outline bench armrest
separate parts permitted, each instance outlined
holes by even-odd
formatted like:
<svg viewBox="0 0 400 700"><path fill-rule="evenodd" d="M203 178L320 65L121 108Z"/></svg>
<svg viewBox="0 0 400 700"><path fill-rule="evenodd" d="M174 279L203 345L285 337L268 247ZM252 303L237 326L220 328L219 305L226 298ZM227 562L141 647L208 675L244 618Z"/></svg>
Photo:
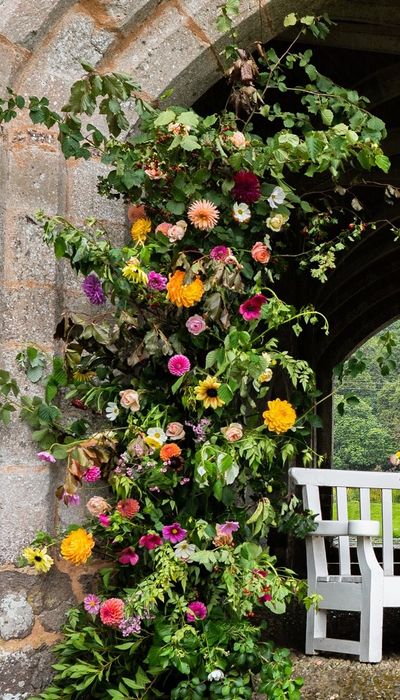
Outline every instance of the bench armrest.
<svg viewBox="0 0 400 700"><path fill-rule="evenodd" d="M316 530L309 534L312 536L345 536L364 537L379 536L380 525L378 521L368 520L351 520L347 521L325 520L317 521L317 526Z"/></svg>
<svg viewBox="0 0 400 700"><path fill-rule="evenodd" d="M380 529L380 525L379 521L369 520L348 520L348 532L349 536L364 537L379 536Z"/></svg>

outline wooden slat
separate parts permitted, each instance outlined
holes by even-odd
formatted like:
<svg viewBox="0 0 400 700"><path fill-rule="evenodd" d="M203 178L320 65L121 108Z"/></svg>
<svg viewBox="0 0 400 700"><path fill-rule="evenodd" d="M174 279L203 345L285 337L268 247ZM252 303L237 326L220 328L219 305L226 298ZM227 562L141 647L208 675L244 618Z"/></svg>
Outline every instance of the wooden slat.
<svg viewBox="0 0 400 700"><path fill-rule="evenodd" d="M345 653L348 654L359 655L360 651L360 642L357 642L348 640L331 638L316 638L314 644L315 650L327 651L336 652L341 654Z"/></svg>
<svg viewBox="0 0 400 700"><path fill-rule="evenodd" d="M339 567L340 575L350 575L351 571L350 560L350 542L348 536L341 536L338 538L339 542ZM338 520L343 521L348 520L347 489L339 485L336 490L337 496L337 504Z"/></svg>
<svg viewBox="0 0 400 700"><path fill-rule="evenodd" d="M394 572L393 553L393 526L392 503L392 494L391 490L384 489L382 492L382 527L383 531L382 535L383 539L383 543L382 547L383 551L383 566L384 574L387 575L392 576Z"/></svg>
<svg viewBox="0 0 400 700"><path fill-rule="evenodd" d="M367 488L360 488L360 515L361 519L365 520L369 520L371 518L370 497L370 490Z"/></svg>
<svg viewBox="0 0 400 700"><path fill-rule="evenodd" d="M305 508L310 510L317 514L316 521L321 520L321 506L320 499L319 490L318 486L312 485L307 485L303 490L303 499Z"/></svg>
<svg viewBox="0 0 400 700"><path fill-rule="evenodd" d="M302 485L311 484L317 486L338 486L358 488L397 489L400 490L400 473L394 473L371 472L328 469L322 469L292 468L290 471L290 478L295 484Z"/></svg>

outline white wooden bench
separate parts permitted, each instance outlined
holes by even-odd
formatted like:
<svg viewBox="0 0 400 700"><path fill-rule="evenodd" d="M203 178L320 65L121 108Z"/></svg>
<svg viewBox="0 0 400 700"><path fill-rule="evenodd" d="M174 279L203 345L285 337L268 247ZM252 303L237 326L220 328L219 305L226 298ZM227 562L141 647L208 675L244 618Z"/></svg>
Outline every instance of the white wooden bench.
<svg viewBox="0 0 400 700"><path fill-rule="evenodd" d="M317 609L313 606L307 614L306 643L306 654L313 654L319 651L336 652L357 655L362 662L379 662L382 658L382 640L383 608L400 607L400 576L394 576L392 509L392 491L400 489L400 473L389 473L318 469L292 468L289 474L291 486L297 485L302 487L304 507L316 513L317 529L306 538L307 569L309 593L319 594L323 598ZM357 642L326 637L328 610L360 611L360 638ZM370 489L381 489L382 517L382 563L378 562L373 546L372 538L379 535L380 523L371 519ZM336 489L337 520L322 520L320 488ZM326 540L330 537L338 538L339 572L335 575L330 574L326 551ZM360 520L348 520L348 488L359 489ZM356 542L358 563L352 564L350 555L350 542Z"/></svg>

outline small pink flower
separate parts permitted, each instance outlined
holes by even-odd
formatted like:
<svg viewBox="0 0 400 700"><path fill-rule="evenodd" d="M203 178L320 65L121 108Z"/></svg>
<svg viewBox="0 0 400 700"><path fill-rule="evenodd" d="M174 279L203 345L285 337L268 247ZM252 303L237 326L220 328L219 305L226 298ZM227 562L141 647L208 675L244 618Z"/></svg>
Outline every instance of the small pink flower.
<svg viewBox="0 0 400 700"><path fill-rule="evenodd" d="M239 308L240 313L246 321L254 320L260 318L261 312L261 308L263 304L267 303L267 298L262 294L257 294L252 297L243 303Z"/></svg>
<svg viewBox="0 0 400 700"><path fill-rule="evenodd" d="M152 550L156 548L161 545L162 545L162 541L161 537L157 534L151 533L147 533L149 534L144 535L140 538L138 543L140 547L144 547L148 550Z"/></svg>
<svg viewBox="0 0 400 700"><path fill-rule="evenodd" d="M223 535L224 536L229 536L231 535L238 530L240 526L238 522L234 521L227 521L221 525L217 523L216 528L217 536Z"/></svg>
<svg viewBox="0 0 400 700"><path fill-rule="evenodd" d="M50 463L54 463L57 461L56 460L52 454L46 451L42 451L37 453L37 457L42 461L45 461Z"/></svg>
<svg viewBox="0 0 400 700"><path fill-rule="evenodd" d="M83 476L83 479L87 482L94 482L98 481L101 477L101 470L98 466L94 465L93 466L88 468Z"/></svg>
<svg viewBox="0 0 400 700"><path fill-rule="evenodd" d="M170 541L173 545L181 541L186 538L187 534L187 530L181 527L179 523L176 522L171 525L163 527L162 531L162 535L165 540Z"/></svg>
<svg viewBox="0 0 400 700"><path fill-rule="evenodd" d="M207 615L207 608L204 603L198 601L194 601L188 605L188 609L186 613L186 618L188 622L194 622L198 620L204 620Z"/></svg>
<svg viewBox="0 0 400 700"><path fill-rule="evenodd" d="M186 324L185 323L187 329L192 335L196 336L202 333L206 328L206 323L202 316L195 314L187 319Z"/></svg>
<svg viewBox="0 0 400 700"><path fill-rule="evenodd" d="M227 257L231 254L231 250L226 246L222 245L218 246L215 246L210 252L210 258L214 260L221 261L225 261Z"/></svg>
<svg viewBox="0 0 400 700"><path fill-rule="evenodd" d="M61 499L67 506L72 505L79 505L80 503L80 498L79 494L73 493L75 494L69 494L68 492L64 491L62 495Z"/></svg>
<svg viewBox="0 0 400 700"><path fill-rule="evenodd" d="M151 289L157 291L163 291L166 287L168 281L166 277L163 276L159 273L154 271L150 271L148 275L147 286Z"/></svg>
<svg viewBox="0 0 400 700"><path fill-rule="evenodd" d="M139 557L135 551L132 546L128 546L120 552L118 559L119 563L124 564L128 564L133 566L136 565L139 560Z"/></svg>
<svg viewBox="0 0 400 700"><path fill-rule="evenodd" d="M93 594L89 594L83 599L84 608L87 612L93 615L97 615L99 613L101 601L99 597Z"/></svg>
<svg viewBox="0 0 400 700"><path fill-rule="evenodd" d="M181 376L185 374L190 370L191 366L189 359L184 355L178 354L171 357L168 363L168 368L170 373L175 376Z"/></svg>
<svg viewBox="0 0 400 700"><path fill-rule="evenodd" d="M179 483L182 486L190 482L190 478L189 477L185 477L181 479Z"/></svg>
<svg viewBox="0 0 400 700"><path fill-rule="evenodd" d="M98 517L99 523L104 527L109 527L111 523L111 517L105 514L99 514Z"/></svg>
<svg viewBox="0 0 400 700"><path fill-rule="evenodd" d="M169 235L168 234L168 232L172 226L173 225L167 222L163 222L157 226L155 230L156 233L160 233L165 236Z"/></svg>

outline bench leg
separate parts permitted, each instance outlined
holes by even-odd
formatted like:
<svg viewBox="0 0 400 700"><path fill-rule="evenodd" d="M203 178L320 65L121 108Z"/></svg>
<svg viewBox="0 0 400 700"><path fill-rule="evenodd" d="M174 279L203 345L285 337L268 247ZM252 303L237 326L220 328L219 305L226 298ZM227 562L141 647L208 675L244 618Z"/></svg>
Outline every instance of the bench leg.
<svg viewBox="0 0 400 700"><path fill-rule="evenodd" d="M381 591L376 591L377 595L373 595L374 592L373 587L369 596L365 595L362 604L360 627L360 662L379 663L382 659L382 638L383 616L383 609L382 600L380 595Z"/></svg>
<svg viewBox="0 0 400 700"><path fill-rule="evenodd" d="M311 655L316 653L314 641L317 638L326 638L327 619L327 615L326 611L316 610L313 605L307 613L306 638L305 654Z"/></svg>

